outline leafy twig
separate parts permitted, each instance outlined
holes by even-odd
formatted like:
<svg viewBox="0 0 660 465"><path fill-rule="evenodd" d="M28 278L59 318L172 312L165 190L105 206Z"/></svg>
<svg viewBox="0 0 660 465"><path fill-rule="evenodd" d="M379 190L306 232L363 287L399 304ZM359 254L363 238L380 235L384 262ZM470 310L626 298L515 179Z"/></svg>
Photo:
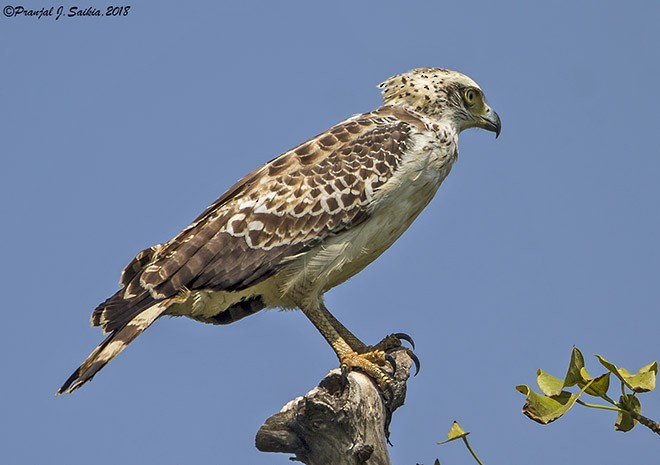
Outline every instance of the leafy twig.
<svg viewBox="0 0 660 465"><path fill-rule="evenodd" d="M454 421L447 436L449 436L447 440L437 443L440 444L444 444L458 439L462 439L466 446L468 450L479 465L484 465L472 448L467 438L470 433L464 431L458 423L459 422ZM439 464L438 460L435 462Z"/></svg>
<svg viewBox="0 0 660 465"><path fill-rule="evenodd" d="M527 397L523 413L533 420L543 424L547 424L561 417L577 403L586 407L618 412L615 424L616 431L627 432L639 422L660 436L660 424L646 417L641 414L641 404L637 395L655 389L658 363L654 362L642 367L637 373L633 373L608 361L600 355L596 355L599 361L608 371L592 379L585 367L583 354L574 346L565 379L557 378L541 370L537 370L537 382L542 394L536 393L528 385L520 385L515 388ZM608 396L611 374L621 381L621 395L618 402ZM600 398L613 406L588 403L579 398L584 394ZM577 385L581 390L575 395L566 389Z"/></svg>

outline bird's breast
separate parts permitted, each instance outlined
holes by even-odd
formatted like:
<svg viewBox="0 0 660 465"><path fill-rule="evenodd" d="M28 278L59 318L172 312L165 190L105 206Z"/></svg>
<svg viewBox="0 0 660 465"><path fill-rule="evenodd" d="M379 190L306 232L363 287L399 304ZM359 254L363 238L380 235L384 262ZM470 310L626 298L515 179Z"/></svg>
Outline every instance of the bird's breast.
<svg viewBox="0 0 660 465"><path fill-rule="evenodd" d="M414 144L395 173L374 195L369 217L359 224L327 239L313 249L298 257L280 276L280 284L283 294L287 294L295 301L320 298L323 293L355 275L378 257L399 238L428 204L449 172L456 157L456 144L442 143L434 135L420 135L414 139Z"/></svg>

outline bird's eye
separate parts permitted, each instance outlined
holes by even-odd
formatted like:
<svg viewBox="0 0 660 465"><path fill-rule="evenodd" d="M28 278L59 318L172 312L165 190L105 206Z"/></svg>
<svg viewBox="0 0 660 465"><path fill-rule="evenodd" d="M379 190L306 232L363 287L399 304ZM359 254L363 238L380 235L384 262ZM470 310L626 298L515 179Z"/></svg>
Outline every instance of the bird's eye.
<svg viewBox="0 0 660 465"><path fill-rule="evenodd" d="M477 100L478 96L478 91L473 88L469 88L465 90L464 95L464 99L467 104L470 105L474 104Z"/></svg>

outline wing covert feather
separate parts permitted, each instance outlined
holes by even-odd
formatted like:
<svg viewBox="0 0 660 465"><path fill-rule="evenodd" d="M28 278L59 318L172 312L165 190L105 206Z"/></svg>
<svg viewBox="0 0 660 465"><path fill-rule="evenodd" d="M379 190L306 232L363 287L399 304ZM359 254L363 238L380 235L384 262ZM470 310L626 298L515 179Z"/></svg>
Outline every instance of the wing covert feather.
<svg viewBox="0 0 660 465"><path fill-rule="evenodd" d="M388 106L374 112L357 116L337 125L324 133L279 156L241 180L215 202L186 229L156 251L150 264L143 269L139 280L131 281L147 289L157 298L169 297L183 289L239 290L259 282L281 269L289 258L311 248L328 237L361 222L368 217L374 193L395 174L410 143L410 133L423 124L408 113Z"/></svg>

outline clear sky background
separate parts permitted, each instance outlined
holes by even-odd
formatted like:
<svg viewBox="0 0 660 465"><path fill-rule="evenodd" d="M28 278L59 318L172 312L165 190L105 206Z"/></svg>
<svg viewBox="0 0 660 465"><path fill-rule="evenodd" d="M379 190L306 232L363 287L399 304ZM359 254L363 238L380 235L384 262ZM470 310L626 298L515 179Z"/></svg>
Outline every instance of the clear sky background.
<svg viewBox="0 0 660 465"><path fill-rule="evenodd" d="M4 464L287 464L287 456L257 452L253 437L263 421L291 399L310 390L338 362L327 344L300 312L267 311L223 328L181 319L161 319L85 387L72 395L56 398L53 393L102 338L100 330L88 327L91 309L115 291L121 269L140 249L170 239L237 179L264 162L346 118L379 107L378 82L417 66L454 68L475 78L504 122L501 138L474 129L461 135L459 160L436 198L405 235L365 272L326 295L329 308L364 340L374 343L389 332L404 331L415 337L423 371L409 382L408 402L393 417L391 454L394 464L430 464L439 456L444 465L471 463L461 444L438 445L455 419L471 432L472 443L486 464L658 463L660 439L642 426L624 435L613 430L614 414L579 407L549 427L535 424L519 413L525 399L513 386L534 383L538 367L563 377L573 343L582 349L593 374L601 371L593 354L598 353L632 370L660 358L660 155L657 142L660 129L659 2L468 2L456 1L212 2L132 2L128 16L111 18L0 18L0 109L1 159L0 178L3 320L0 341L0 462ZM660 421L660 391L641 395L645 414ZM62 5L105 9L109 4L92 1ZM25 1L23 7L59 7L56 3Z"/></svg>

